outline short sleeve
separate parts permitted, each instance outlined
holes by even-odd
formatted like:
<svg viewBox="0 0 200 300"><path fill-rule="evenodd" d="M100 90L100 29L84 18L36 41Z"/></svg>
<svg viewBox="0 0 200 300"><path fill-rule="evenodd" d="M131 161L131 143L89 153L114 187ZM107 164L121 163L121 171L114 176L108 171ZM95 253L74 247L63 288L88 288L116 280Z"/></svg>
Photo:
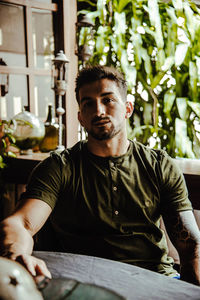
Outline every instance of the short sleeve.
<svg viewBox="0 0 200 300"><path fill-rule="evenodd" d="M192 205L188 198L188 193L184 176L178 165L175 162L165 151L161 151L159 163L160 174L161 180L161 207L162 213L177 211L192 210Z"/></svg>
<svg viewBox="0 0 200 300"><path fill-rule="evenodd" d="M21 195L21 199L25 199L32 198L41 200L47 203L52 209L54 208L60 192L62 180L62 161L58 154L53 153L52 155L41 162L34 168L30 176L27 186L26 191Z"/></svg>

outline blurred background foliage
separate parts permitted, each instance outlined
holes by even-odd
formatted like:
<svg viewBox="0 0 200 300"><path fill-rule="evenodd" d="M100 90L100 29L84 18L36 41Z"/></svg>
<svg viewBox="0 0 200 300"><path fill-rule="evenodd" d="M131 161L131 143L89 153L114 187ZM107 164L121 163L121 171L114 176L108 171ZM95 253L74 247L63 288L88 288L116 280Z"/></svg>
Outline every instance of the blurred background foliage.
<svg viewBox="0 0 200 300"><path fill-rule="evenodd" d="M79 68L88 63L93 65L97 63L116 66L125 74L128 85L128 98L134 102L134 112L129 121L127 128L129 138L137 140L152 147L165 149L173 157L200 158L200 10L194 3L180 0L166 1L148 0L144 1L140 0L77 0L79 17L84 14L94 22L94 34L91 38L87 28L81 28L78 39L79 46L87 45L93 54L86 63L79 59Z"/></svg>

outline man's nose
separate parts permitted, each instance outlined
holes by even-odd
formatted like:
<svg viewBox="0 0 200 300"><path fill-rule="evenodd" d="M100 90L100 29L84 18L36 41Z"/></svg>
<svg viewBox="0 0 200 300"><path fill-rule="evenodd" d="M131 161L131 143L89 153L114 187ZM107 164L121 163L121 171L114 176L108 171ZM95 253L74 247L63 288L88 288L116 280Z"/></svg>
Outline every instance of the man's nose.
<svg viewBox="0 0 200 300"><path fill-rule="evenodd" d="M96 113L98 116L106 114L105 113L105 107L101 102L97 102L96 105Z"/></svg>

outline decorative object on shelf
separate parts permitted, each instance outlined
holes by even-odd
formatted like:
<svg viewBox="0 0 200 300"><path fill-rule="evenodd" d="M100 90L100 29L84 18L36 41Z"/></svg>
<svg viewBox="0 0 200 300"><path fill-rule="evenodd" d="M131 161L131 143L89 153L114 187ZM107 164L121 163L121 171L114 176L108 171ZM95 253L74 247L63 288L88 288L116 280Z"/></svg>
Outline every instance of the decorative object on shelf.
<svg viewBox="0 0 200 300"><path fill-rule="evenodd" d="M54 90L56 95L58 95L58 106L56 110L58 117L59 128L58 137L58 145L56 149L57 151L61 151L65 149L65 148L62 144L62 132L63 128L62 121L62 116L65 112L64 108L62 106L62 96L66 94L65 93L67 88L67 68L66 66L69 62L64 53L61 49L58 54L56 56L54 60L52 60L52 89Z"/></svg>
<svg viewBox="0 0 200 300"><path fill-rule="evenodd" d="M4 97L8 92L9 84L9 77L8 73L0 73L0 97ZM7 66L7 64L2 60L4 59L0 58L0 65L3 66Z"/></svg>
<svg viewBox="0 0 200 300"><path fill-rule="evenodd" d="M93 54L93 47L94 42L93 38L94 34L94 24L91 20L90 18L89 18L85 15L81 15L79 18L78 22L76 24L76 37L77 49L75 53L81 61L84 66L86 63L90 58Z"/></svg>
<svg viewBox="0 0 200 300"><path fill-rule="evenodd" d="M39 145L39 148L41 152L48 152L56 149L58 145L58 138L59 130L59 126L54 117L53 111L53 107L52 105L48 105L48 111L47 118L44 124L45 128L45 135L43 139Z"/></svg>
<svg viewBox="0 0 200 300"><path fill-rule="evenodd" d="M12 120L13 122L13 137L14 135L16 141L16 145L21 151L21 153L26 154L27 154L33 151L31 150L38 145L44 137L45 133L45 127L43 122L39 120L39 118L33 114L27 111L26 112L24 107L22 111L23 112L21 112L14 116Z"/></svg>

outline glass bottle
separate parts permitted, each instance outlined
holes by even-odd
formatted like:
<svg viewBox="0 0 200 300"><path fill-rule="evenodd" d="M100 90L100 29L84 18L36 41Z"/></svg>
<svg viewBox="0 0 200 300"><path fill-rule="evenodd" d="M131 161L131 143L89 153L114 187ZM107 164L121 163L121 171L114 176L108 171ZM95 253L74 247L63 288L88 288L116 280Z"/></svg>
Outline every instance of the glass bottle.
<svg viewBox="0 0 200 300"><path fill-rule="evenodd" d="M58 145L58 137L59 125L56 123L53 112L53 108L52 105L48 105L48 111L47 118L44 124L45 128L45 134L44 138L41 142L39 146L39 150L42 152L48 152L54 150L55 150Z"/></svg>

